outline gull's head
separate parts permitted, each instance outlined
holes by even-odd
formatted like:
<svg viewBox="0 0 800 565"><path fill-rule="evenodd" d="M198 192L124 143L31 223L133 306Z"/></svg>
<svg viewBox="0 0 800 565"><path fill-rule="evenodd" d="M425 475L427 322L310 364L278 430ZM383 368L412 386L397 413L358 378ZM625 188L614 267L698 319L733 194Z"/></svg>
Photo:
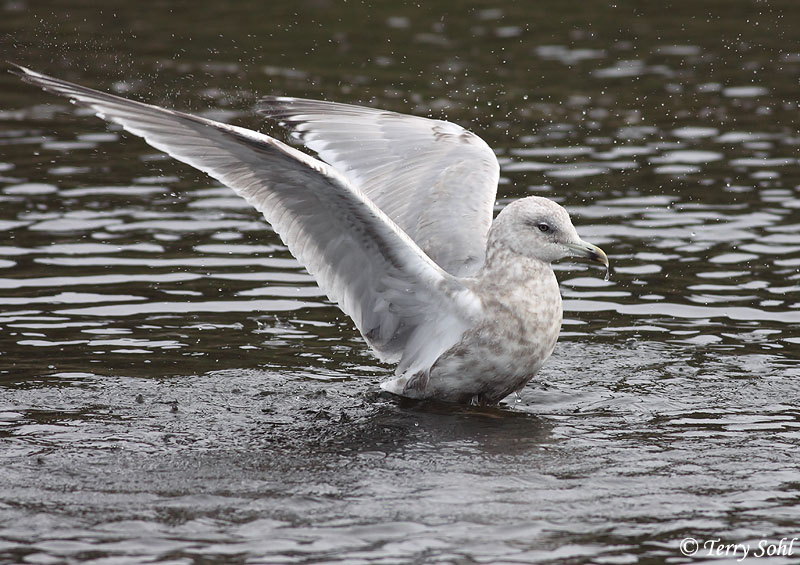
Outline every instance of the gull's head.
<svg viewBox="0 0 800 565"><path fill-rule="evenodd" d="M607 255L598 247L582 240L578 235L566 210L558 204L547 198L532 196L515 201L502 210L495 220L489 235L490 245L499 244L518 254L538 259L548 263L567 257L575 256L585 258L604 265L607 269L609 265Z"/></svg>

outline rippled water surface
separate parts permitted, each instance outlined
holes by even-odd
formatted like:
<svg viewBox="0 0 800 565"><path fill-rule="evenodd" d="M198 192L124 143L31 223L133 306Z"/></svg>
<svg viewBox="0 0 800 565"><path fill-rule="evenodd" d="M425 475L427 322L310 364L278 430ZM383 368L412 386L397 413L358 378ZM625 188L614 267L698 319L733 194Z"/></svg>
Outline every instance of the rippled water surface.
<svg viewBox="0 0 800 565"><path fill-rule="evenodd" d="M565 323L555 355L518 398L490 410L406 402L379 394L378 385L393 369L373 359L349 319L332 306L259 215L225 188L68 103L1 74L0 93L0 562L186 563L425 562L528 563L735 562L743 553L709 556L709 540L751 546L800 537L800 111L799 5L791 1L674 2L663 7L488 2L358 5L324 1L155 4L34 2L0 1L0 48L6 58L85 85L271 132L251 109L260 94L285 94L337 100L450 119L478 133L496 149L503 168L498 207L528 193L548 196L568 207L581 236L609 252L614 275L575 262L556 265L565 301ZM790 550L758 562L793 563L800 559L800 541ZM699 541L700 551L686 551L685 537Z"/></svg>

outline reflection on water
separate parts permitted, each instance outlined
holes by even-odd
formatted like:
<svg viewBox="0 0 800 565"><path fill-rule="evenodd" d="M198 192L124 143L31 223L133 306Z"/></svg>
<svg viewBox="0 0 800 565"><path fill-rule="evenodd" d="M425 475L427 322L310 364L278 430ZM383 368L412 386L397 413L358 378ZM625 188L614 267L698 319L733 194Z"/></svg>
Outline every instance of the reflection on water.
<svg viewBox="0 0 800 565"><path fill-rule="evenodd" d="M733 3L713 12L689 2L635 8L480 2L456 13L446 4L335 7L327 2L196 4L180 14L155 5L148 12L119 1L101 11L57 1L43 8L22 1L0 4L0 42L8 58L67 79L254 128L266 128L250 110L261 94L289 94L363 103L454 120L480 134L495 148L503 167L499 204L530 193L552 197L567 206L581 235L608 250L615 271L609 281L585 264L559 263L566 318L556 354L520 396L495 409L476 409L403 401L381 395L377 386L392 370L372 359L350 321L333 308L265 222L226 189L62 101L0 74L0 562L309 562L313 561L610 563L682 561L678 545L685 536L739 543L798 536L798 477L794 455L800 441L798 345L800 341L800 169L796 87L800 57L793 27L800 13L794 2Z"/></svg>

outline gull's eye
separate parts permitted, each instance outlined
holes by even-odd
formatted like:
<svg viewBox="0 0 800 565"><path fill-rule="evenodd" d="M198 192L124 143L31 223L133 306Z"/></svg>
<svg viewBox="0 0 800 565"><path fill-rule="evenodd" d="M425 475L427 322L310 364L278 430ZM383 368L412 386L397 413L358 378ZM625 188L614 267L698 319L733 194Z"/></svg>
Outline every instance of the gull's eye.
<svg viewBox="0 0 800 565"><path fill-rule="evenodd" d="M537 227L541 232L545 233L550 231L551 229L549 225L545 223L539 223L538 225L537 223Z"/></svg>

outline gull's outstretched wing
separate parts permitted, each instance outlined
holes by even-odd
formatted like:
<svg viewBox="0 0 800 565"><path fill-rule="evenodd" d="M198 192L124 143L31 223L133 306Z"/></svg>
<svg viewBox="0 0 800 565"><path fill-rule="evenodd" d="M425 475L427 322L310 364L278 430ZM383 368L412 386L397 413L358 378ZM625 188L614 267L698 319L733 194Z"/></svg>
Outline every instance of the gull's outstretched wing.
<svg viewBox="0 0 800 565"><path fill-rule="evenodd" d="M343 174L399 226L438 264L449 273L459 276L473 275L483 263L488 229L492 221L493 209L499 176L499 164L493 151L482 139L453 123L351 105L286 97L266 97L258 106L259 112L291 130L296 138Z"/></svg>
<svg viewBox="0 0 800 565"><path fill-rule="evenodd" d="M17 73L27 82L91 108L101 117L144 139L154 147L206 173L234 190L263 214L295 256L315 278L320 286L354 321L364 337L384 360L401 362L398 371L427 369L443 351L458 341L470 318L480 307L478 299L455 278L441 269L389 218L335 169L264 134L194 116L121 98L17 67Z"/></svg>

